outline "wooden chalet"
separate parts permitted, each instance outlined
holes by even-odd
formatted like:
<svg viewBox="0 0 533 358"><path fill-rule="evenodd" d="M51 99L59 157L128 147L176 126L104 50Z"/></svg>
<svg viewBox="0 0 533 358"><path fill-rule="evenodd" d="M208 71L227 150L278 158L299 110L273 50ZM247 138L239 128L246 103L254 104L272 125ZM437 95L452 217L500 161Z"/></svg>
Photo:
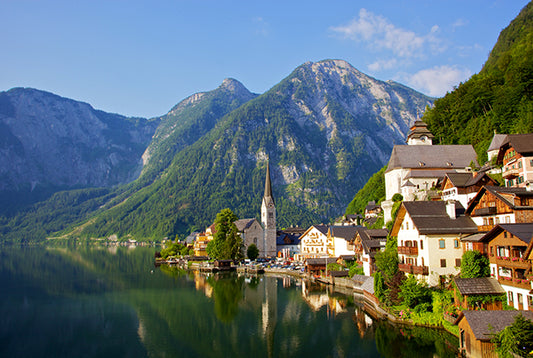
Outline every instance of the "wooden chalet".
<svg viewBox="0 0 533 358"><path fill-rule="evenodd" d="M498 333L505 328L513 323L516 315L521 314L525 319L533 320L533 312L527 311L515 311L508 310L502 311L498 311L496 315L494 311L481 311L462 311L455 323L459 328L459 347L463 356L470 357L498 358L493 345L491 341L493 334Z"/></svg>
<svg viewBox="0 0 533 358"><path fill-rule="evenodd" d="M468 298L481 295L486 296L488 295L493 296L501 296L506 294L506 292L495 278L484 277L482 278L454 278L455 287L454 288L454 298L455 304L466 310L482 309L485 310L502 310L502 300L495 300L491 302L483 302L479 301L470 305Z"/></svg>
<svg viewBox="0 0 533 358"><path fill-rule="evenodd" d="M482 241L486 243L488 247L491 275L503 286L508 296L508 304L518 309L528 309L533 310L533 295L531 291L532 286L531 282L532 264L529 258L530 246L532 241L533 231L533 223L526 223L522 224L500 224L495 227L483 237Z"/></svg>
<svg viewBox="0 0 533 358"><path fill-rule="evenodd" d="M489 186L484 186L470 202L466 210L466 215L469 215L478 227L478 231L483 232L488 232L496 225L501 224L533 222L533 191L523 188L513 188Z"/></svg>
<svg viewBox="0 0 533 358"><path fill-rule="evenodd" d="M461 173L455 172L453 173L446 173L443 180L440 184L440 186L442 193L441 197L443 201L452 200L459 200L463 206L467 207L469 202L483 186L495 186L499 184L484 172L465 172Z"/></svg>

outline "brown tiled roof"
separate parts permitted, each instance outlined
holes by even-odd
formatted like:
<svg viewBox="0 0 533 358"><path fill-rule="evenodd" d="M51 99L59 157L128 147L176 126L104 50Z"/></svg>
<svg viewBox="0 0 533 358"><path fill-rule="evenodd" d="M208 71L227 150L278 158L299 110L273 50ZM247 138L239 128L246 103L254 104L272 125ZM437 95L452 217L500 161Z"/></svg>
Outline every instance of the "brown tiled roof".
<svg viewBox="0 0 533 358"><path fill-rule="evenodd" d="M452 219L447 213L446 208L446 202L442 201L421 201L405 202L402 204L420 233L428 235L434 234L453 234L460 233L464 234L477 232L477 226L470 217L459 215L463 208L459 202L455 202L456 212L456 218Z"/></svg>
<svg viewBox="0 0 533 358"><path fill-rule="evenodd" d="M457 319L455 324L459 323L461 319L466 319L477 340L487 341L491 340L494 333L498 333L505 328L513 323L516 315L521 314L525 319L533 320L533 311L501 310L503 311L463 311Z"/></svg>
<svg viewBox="0 0 533 358"><path fill-rule="evenodd" d="M472 161L476 164L476 153L471 145L394 145L387 167L387 172L391 171L398 168L437 169L455 169L469 167Z"/></svg>
<svg viewBox="0 0 533 358"><path fill-rule="evenodd" d="M454 281L461 295L493 294L505 294L505 290L504 290L496 279L488 277L481 278L454 278Z"/></svg>

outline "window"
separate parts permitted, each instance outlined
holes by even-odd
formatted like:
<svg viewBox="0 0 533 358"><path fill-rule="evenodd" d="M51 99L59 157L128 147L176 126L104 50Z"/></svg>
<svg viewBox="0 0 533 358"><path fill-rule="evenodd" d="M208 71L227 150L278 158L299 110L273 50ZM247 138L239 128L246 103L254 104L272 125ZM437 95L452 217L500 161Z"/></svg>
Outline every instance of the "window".
<svg viewBox="0 0 533 358"><path fill-rule="evenodd" d="M508 302L511 303L513 302L513 293L512 291L508 291Z"/></svg>
<svg viewBox="0 0 533 358"><path fill-rule="evenodd" d="M461 267L461 259L455 259L455 267Z"/></svg>
<svg viewBox="0 0 533 358"><path fill-rule="evenodd" d="M440 239L439 242L439 248L444 249L445 247L445 241L444 239Z"/></svg>
<svg viewBox="0 0 533 358"><path fill-rule="evenodd" d="M517 293L517 301L519 305L522 305L523 303L523 297L521 293Z"/></svg>
<svg viewBox="0 0 533 358"><path fill-rule="evenodd" d="M445 268L446 266L446 259L441 259L440 262L440 267Z"/></svg>
<svg viewBox="0 0 533 358"><path fill-rule="evenodd" d="M533 167L533 159L531 159L530 162L530 167Z"/></svg>
<svg viewBox="0 0 533 358"><path fill-rule="evenodd" d="M459 240L458 239L454 239L454 248L459 248Z"/></svg>
<svg viewBox="0 0 533 358"><path fill-rule="evenodd" d="M528 305L528 309L531 310L533 309L533 296L529 295L527 297Z"/></svg>
<svg viewBox="0 0 533 358"><path fill-rule="evenodd" d="M420 249L423 250L423 242L424 241L420 240Z"/></svg>

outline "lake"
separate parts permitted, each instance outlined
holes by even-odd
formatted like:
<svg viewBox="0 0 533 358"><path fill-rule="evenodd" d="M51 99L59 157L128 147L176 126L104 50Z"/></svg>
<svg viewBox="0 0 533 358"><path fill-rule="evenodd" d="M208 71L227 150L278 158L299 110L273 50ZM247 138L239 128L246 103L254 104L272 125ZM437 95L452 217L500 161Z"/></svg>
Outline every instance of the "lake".
<svg viewBox="0 0 533 358"><path fill-rule="evenodd" d="M0 357L302 357L455 357L458 340L444 331L408 326L395 326L385 321L375 321L364 312L360 297L307 283L295 278L264 275L249 277L228 274L206 275L166 266L154 267L154 248L138 247L134 248L78 245L56 247L12 247L0 249Z"/></svg>

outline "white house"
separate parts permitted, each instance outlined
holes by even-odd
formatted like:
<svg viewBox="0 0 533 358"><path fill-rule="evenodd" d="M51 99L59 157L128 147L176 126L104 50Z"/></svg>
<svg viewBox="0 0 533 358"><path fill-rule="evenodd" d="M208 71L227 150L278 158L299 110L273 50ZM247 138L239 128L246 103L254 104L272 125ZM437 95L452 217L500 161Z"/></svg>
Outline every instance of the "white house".
<svg viewBox="0 0 533 358"><path fill-rule="evenodd" d="M300 246L299 253L300 251L299 259L302 260L308 258L319 258L327 256L327 237L328 225L313 225L304 232L300 238Z"/></svg>
<svg viewBox="0 0 533 358"><path fill-rule="evenodd" d="M416 201L414 202L403 202L398 213L391 232L391 236L396 236L398 243L399 269L405 273L412 274L425 281L431 286L435 286L445 283L451 275L458 275L462 253L461 237L477 232L477 227L470 217L462 215L464 209L459 202L427 201Z"/></svg>

